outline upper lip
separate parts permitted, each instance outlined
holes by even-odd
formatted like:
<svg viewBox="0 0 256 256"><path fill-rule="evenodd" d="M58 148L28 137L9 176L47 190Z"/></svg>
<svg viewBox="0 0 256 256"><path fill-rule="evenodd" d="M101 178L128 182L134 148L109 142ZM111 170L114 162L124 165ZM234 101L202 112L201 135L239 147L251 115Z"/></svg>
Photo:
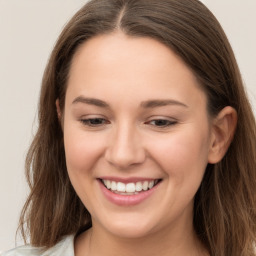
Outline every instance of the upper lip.
<svg viewBox="0 0 256 256"><path fill-rule="evenodd" d="M129 177L125 178L121 177L107 176L101 176L103 177L99 177L98 179L103 180L108 180L112 181L126 183L124 184L131 183L135 183L141 181L151 181L160 180L160 178L156 178L142 177Z"/></svg>

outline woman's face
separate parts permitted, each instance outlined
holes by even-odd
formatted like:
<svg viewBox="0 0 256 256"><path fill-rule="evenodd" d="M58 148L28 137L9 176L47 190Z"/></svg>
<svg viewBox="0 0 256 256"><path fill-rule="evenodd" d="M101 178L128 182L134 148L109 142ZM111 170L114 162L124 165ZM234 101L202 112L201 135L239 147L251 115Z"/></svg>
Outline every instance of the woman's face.
<svg viewBox="0 0 256 256"><path fill-rule="evenodd" d="M121 237L142 237L159 231L192 227L194 196L200 185L208 162L209 149L211 142L211 127L206 108L206 95L199 87L198 83L192 72L170 49L155 40L147 38L132 38L119 33L95 37L88 41L80 47L73 59L67 88L64 114L64 139L68 172L72 183L78 195L91 214L94 227Z"/></svg>

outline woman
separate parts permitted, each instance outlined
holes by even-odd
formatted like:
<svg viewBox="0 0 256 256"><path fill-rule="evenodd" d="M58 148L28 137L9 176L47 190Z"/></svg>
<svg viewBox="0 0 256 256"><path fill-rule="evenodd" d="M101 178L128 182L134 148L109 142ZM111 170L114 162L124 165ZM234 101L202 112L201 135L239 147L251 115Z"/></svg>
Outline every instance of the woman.
<svg viewBox="0 0 256 256"><path fill-rule="evenodd" d="M255 256L254 245L256 233L255 186L256 177L255 122L251 108L245 93L236 60L222 28L207 8L198 0L93 0L84 6L65 27L57 42L45 71L41 92L39 112L39 128L27 156L26 169L31 192L21 214L20 225L24 240L29 235L31 245L15 249L3 255L175 255Z"/></svg>

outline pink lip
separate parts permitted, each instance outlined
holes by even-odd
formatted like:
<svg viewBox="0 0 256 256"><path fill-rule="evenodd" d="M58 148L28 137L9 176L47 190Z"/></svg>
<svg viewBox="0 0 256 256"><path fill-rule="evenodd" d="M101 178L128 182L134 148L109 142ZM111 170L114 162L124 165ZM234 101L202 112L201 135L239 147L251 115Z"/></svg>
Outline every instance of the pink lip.
<svg viewBox="0 0 256 256"><path fill-rule="evenodd" d="M152 188L152 189L145 191L143 191L135 195L122 195L114 193L106 188L99 179L99 184L102 191L106 198L111 202L119 206L131 206L139 204L148 198L155 192L158 187L159 183Z"/></svg>

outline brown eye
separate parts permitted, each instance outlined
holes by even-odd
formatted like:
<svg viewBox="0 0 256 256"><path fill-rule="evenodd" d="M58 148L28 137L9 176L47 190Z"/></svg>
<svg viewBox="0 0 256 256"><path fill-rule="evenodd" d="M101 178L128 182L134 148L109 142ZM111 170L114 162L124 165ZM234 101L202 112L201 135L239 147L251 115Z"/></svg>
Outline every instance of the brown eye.
<svg viewBox="0 0 256 256"><path fill-rule="evenodd" d="M83 119L79 120L85 125L90 126L99 126L104 125L109 123L106 119L100 118L92 118L88 119Z"/></svg>
<svg viewBox="0 0 256 256"><path fill-rule="evenodd" d="M157 120L152 120L148 122L148 124L158 127L167 127L173 125L177 123L176 121L172 121L163 119L155 119Z"/></svg>

